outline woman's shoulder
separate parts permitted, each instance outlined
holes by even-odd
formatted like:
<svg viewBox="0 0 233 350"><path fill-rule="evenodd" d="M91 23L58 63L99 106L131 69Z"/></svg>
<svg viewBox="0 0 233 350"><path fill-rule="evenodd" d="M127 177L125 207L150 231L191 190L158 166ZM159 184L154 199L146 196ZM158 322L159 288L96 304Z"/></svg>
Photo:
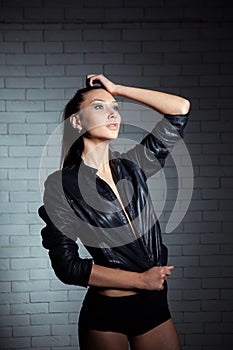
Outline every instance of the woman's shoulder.
<svg viewBox="0 0 233 350"><path fill-rule="evenodd" d="M76 178L77 172L77 167L73 166L66 167L61 169L58 169L48 175L45 181L45 186L56 186L63 185L71 181L72 178Z"/></svg>

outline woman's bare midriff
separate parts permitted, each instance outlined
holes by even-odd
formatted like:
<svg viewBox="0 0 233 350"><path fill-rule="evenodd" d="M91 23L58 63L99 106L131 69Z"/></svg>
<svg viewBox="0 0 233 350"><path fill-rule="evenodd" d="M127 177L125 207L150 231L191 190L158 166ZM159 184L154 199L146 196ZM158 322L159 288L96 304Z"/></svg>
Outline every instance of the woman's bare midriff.
<svg viewBox="0 0 233 350"><path fill-rule="evenodd" d="M123 204L118 191L115 183L112 176L111 170L109 164L108 165L108 172L104 173L99 170L98 171L98 176L109 185L115 194L118 199L123 211L124 211L126 217L134 235L137 240L137 237L128 215ZM137 292L130 290L109 289L108 289L101 289L101 290L97 292L103 295L113 297L117 297L128 296L137 294Z"/></svg>
<svg viewBox="0 0 233 350"><path fill-rule="evenodd" d="M126 290L110 289L102 289L97 292L103 295L113 297L117 297L128 296L137 294L137 292L130 290Z"/></svg>

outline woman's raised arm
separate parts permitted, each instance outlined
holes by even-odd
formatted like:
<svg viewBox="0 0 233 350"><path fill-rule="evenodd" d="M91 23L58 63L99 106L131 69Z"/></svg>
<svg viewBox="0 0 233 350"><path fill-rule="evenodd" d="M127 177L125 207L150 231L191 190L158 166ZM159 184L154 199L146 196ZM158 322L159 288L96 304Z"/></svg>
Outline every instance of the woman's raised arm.
<svg viewBox="0 0 233 350"><path fill-rule="evenodd" d="M136 101L147 105L153 108L162 114L179 115L188 114L190 107L190 102L186 99L182 97L175 95L167 93L142 88L132 87L121 85L115 84L108 79L102 74L96 75L87 75L87 81L90 86L94 85L95 83L99 83L103 85L106 90L115 96L120 96L131 99Z"/></svg>

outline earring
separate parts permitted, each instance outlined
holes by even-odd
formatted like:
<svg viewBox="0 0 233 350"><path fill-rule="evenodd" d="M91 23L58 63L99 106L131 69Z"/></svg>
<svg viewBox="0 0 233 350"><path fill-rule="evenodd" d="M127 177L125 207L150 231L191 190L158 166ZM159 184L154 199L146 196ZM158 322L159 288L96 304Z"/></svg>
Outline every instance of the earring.
<svg viewBox="0 0 233 350"><path fill-rule="evenodd" d="M78 127L77 130L79 134L82 132L82 128L80 127Z"/></svg>

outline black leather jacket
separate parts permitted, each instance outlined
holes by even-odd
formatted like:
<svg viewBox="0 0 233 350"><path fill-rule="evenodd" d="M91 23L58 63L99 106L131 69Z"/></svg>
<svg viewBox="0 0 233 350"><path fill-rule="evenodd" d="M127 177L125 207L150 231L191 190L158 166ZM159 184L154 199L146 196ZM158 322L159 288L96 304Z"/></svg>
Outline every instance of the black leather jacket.
<svg viewBox="0 0 233 350"><path fill-rule="evenodd" d="M165 115L152 131L143 138L142 142L124 154L114 152L110 154L110 165L114 181L117 185L121 200L121 204L108 184L96 175L97 170L86 165L82 161L79 149L74 145L71 150L76 154L75 162L67 163L63 168L49 175L45 183L44 205L39 208L39 214L46 224L42 230L43 246L49 250L49 254L53 268L58 278L65 283L83 286L87 286L93 263L113 268L142 272L152 267L167 264L167 249L162 242L160 226L157 220L147 185L147 178L154 174L164 166L165 159L171 149L183 135L183 130L187 122L188 115ZM92 258L81 258L78 252L79 248L77 238L82 241ZM125 210L121 208L123 203Z"/></svg>

